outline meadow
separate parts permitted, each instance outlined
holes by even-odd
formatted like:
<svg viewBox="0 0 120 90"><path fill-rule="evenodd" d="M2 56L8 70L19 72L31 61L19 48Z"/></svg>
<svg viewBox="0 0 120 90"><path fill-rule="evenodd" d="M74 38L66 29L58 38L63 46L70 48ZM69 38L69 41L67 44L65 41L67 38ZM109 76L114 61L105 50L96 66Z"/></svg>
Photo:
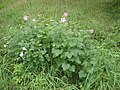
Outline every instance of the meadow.
<svg viewBox="0 0 120 90"><path fill-rule="evenodd" d="M0 90L120 90L120 0L0 0Z"/></svg>

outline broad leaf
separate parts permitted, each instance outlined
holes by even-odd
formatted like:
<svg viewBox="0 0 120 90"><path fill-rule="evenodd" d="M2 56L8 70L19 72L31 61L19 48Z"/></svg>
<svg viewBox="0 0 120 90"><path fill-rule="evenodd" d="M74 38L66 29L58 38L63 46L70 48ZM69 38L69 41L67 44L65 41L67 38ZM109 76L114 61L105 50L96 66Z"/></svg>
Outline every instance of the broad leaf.
<svg viewBox="0 0 120 90"><path fill-rule="evenodd" d="M86 74L82 69L79 73L79 78L87 77L86 76Z"/></svg>
<svg viewBox="0 0 120 90"><path fill-rule="evenodd" d="M64 71L70 68L70 64L64 63L63 62L62 67Z"/></svg>
<svg viewBox="0 0 120 90"><path fill-rule="evenodd" d="M77 64L81 64L81 62L78 56L76 59L75 57L75 61Z"/></svg>
<svg viewBox="0 0 120 90"><path fill-rule="evenodd" d="M71 47L75 46L77 42L73 41L70 41L69 44Z"/></svg>
<svg viewBox="0 0 120 90"><path fill-rule="evenodd" d="M67 57L70 59L72 57L73 53L71 52L66 52L65 55Z"/></svg>
<svg viewBox="0 0 120 90"><path fill-rule="evenodd" d="M63 51L64 50L54 49L53 47L52 52L54 56L55 57L59 56Z"/></svg>
<svg viewBox="0 0 120 90"><path fill-rule="evenodd" d="M70 66L69 70L73 72L75 72L75 65L71 65L73 66Z"/></svg>

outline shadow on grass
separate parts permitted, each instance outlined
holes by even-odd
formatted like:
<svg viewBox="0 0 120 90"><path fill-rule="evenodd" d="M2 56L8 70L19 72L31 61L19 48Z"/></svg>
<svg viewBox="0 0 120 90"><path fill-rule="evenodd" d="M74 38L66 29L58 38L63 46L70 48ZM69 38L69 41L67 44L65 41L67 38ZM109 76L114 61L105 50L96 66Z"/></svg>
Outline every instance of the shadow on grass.
<svg viewBox="0 0 120 90"><path fill-rule="evenodd" d="M104 11L110 15L110 18L116 20L116 19L120 19L120 0L111 0L113 1L106 2L104 3L105 9Z"/></svg>
<svg viewBox="0 0 120 90"><path fill-rule="evenodd" d="M119 34L120 30L120 0L104 0L102 4L102 12L106 15L104 16L108 17L108 20L106 28L107 27L106 33L107 33L105 37L106 38L105 43L107 43L107 46L110 47L119 47L120 49L120 32Z"/></svg>

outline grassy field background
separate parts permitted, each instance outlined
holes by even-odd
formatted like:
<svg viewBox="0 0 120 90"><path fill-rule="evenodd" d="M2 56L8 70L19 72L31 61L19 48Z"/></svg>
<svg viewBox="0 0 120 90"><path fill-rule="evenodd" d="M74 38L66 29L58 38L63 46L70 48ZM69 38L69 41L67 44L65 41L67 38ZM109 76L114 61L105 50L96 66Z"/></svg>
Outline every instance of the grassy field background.
<svg viewBox="0 0 120 90"><path fill-rule="evenodd" d="M30 17L35 17L40 14L44 14L46 17L47 18L51 18L58 19L64 11L66 11L70 14L69 19L70 17L70 20L76 21L77 19L77 23L81 25L81 24L85 24L85 23L90 21L91 20L96 20L97 23L99 23L99 25L101 28L101 30L100 30L103 35L102 36L105 34L113 39L113 36L116 40L118 38L114 36L119 36L117 32L118 31L119 27L119 21L120 23L119 17L119 13L120 9L119 4L117 5L112 5L115 3L111 1L113 0L106 0L98 1L100 0L93 1L81 0L71 1L73 0L68 0L70 2L67 2L67 0L58 1L59 0L46 1L30 0L32 1L26 0L19 0L21 1L14 0L10 0L8 1L0 1L2 2L0 8L1 6L0 14L1 12L0 22L1 20L1 27L2 29L9 28L6 26L12 26L17 24L18 25L22 19L21 15L22 16L26 15L30 15ZM5 30L1 30L3 33L4 31L7 32ZM117 27L113 27L116 26L117 24ZM113 30L114 28L115 30ZM117 31L115 32L113 31ZM105 32L107 33L104 33Z"/></svg>
<svg viewBox="0 0 120 90"><path fill-rule="evenodd" d="M0 0L0 90L80 90L119 90L120 88L120 64L119 60L120 56L120 2L116 0L116 2L113 0ZM23 18L26 14L27 15L31 18L35 18L37 20L38 16L42 16L48 20L53 19L57 21L60 21L60 16L66 11L69 15L69 20L77 26L73 26L79 29L87 27L87 28L94 29L96 33L97 32L94 36L95 42L97 42L100 46L104 47L106 51L102 52L107 54L107 53L111 54L112 57L108 58L108 62L109 60L118 61L116 62L118 63L113 66L112 67L113 64L106 62L105 62L106 67L110 67L108 70L107 74L104 75L96 74L96 79L102 76L103 78L101 78L93 84L90 83L92 82L85 83L84 86L78 85L77 83L73 84L69 83L69 81L64 82L62 79L55 77L51 76L50 73L46 74L43 72L36 76L36 78L27 85L24 85L25 81L22 85L17 85L13 82L12 69L14 60L5 54L2 53L4 49L3 45L4 45L3 37L8 37L13 31L14 30L20 29L24 22L23 23ZM95 80L92 76L89 80ZM113 77L109 71L109 70L114 74ZM106 81L101 79L105 78L103 77L106 77ZM91 87L96 87L94 88L89 88ZM14 28L13 30L11 29Z"/></svg>

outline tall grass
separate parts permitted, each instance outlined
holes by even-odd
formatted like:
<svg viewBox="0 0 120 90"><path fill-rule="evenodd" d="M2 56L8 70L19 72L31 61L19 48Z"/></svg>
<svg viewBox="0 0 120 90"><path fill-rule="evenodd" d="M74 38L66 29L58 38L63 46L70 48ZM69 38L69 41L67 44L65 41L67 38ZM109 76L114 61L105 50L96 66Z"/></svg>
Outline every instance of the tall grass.
<svg viewBox="0 0 120 90"><path fill-rule="evenodd" d="M119 7L113 7L113 3L112 0L58 0L22 0L17 2L16 0L7 0L9 1L2 0L2 3L0 3L0 90L80 90L119 90L120 88L120 63L119 59L120 59L119 40L120 36L119 31L120 14L118 10L119 10ZM4 47L4 43L5 43L2 38L5 37L9 36L12 31L12 27L16 28L16 30L20 28L23 23L23 16L25 15L29 15L31 19L32 18L37 18L38 15L42 15L48 19L54 19L57 21L59 21L62 14L64 11L68 12L70 21L75 23L76 24L75 28L80 29L84 24L86 28L87 27L95 29L96 34L94 38L95 43L99 43L98 46L96 56L95 54L93 58L95 62L94 63L89 73L85 79L84 83L81 84L78 80L74 84L69 82L67 78L66 77L60 78L54 76L53 77L51 73L45 73L44 71L40 72L42 73L36 72L33 74L24 72L22 81L24 82L20 83L15 83L14 79L14 65L15 63L13 58L9 56Z"/></svg>

